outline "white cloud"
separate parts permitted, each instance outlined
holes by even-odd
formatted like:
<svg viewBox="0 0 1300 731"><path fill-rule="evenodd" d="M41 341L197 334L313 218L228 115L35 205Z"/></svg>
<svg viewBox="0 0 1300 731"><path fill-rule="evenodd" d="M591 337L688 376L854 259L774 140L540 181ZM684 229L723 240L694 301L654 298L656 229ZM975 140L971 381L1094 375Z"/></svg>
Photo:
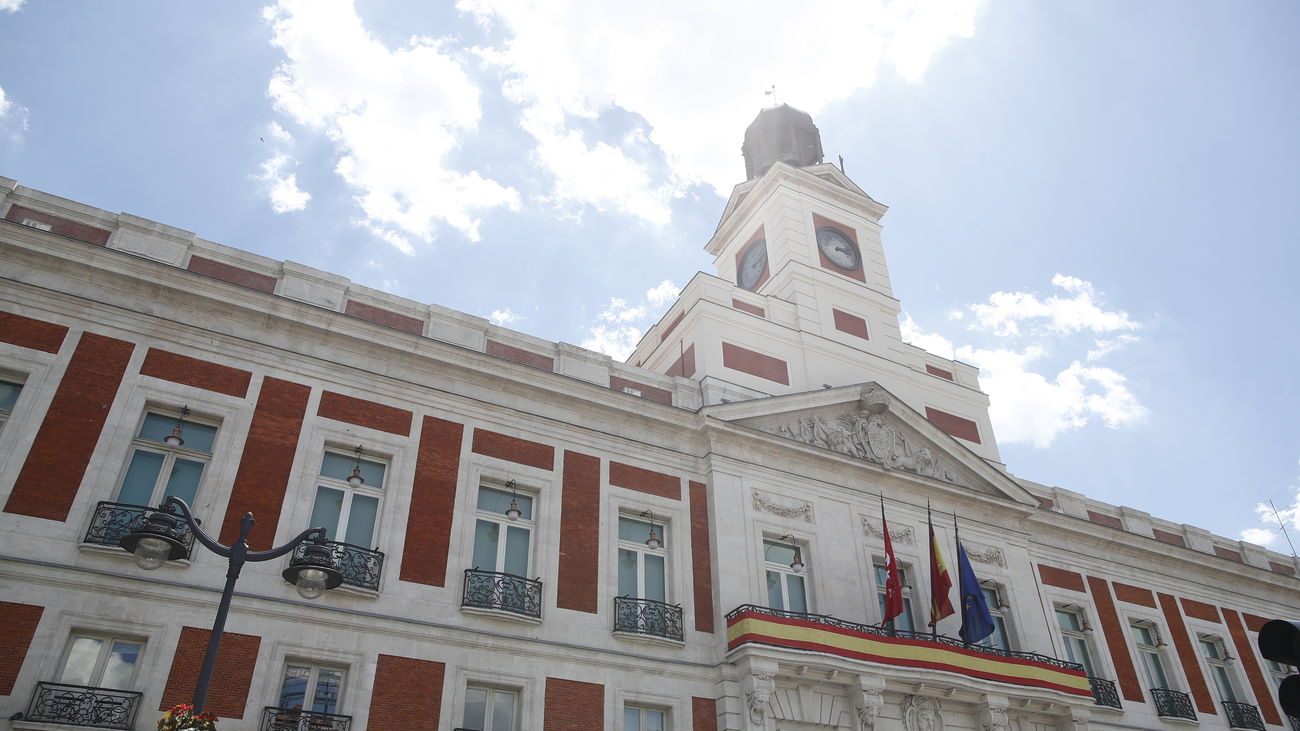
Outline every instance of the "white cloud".
<svg viewBox="0 0 1300 731"><path fill-rule="evenodd" d="M490 314L488 319L496 325L503 326L521 319L521 316L511 311L508 308L503 310L499 309L494 311Z"/></svg>
<svg viewBox="0 0 1300 731"><path fill-rule="evenodd" d="M501 207L518 210L519 193L474 171L464 172L452 169L449 158L465 136L475 133L480 116L479 91L443 41L414 36L401 48L389 49L365 28L349 0L282 0L262 13L272 28L272 44L286 55L267 87L277 109L308 128L327 134L340 154L334 171L355 189L355 199L363 214L362 225L407 253L413 251L410 238L432 242L437 225L446 224L477 241L481 212Z"/></svg>
<svg viewBox="0 0 1300 731"><path fill-rule="evenodd" d="M556 177L555 201L624 212L658 224L668 220L670 202L696 183L707 183L724 196L740 176L739 135L765 100L759 93L774 83L781 99L814 115L825 105L871 87L880 72L892 70L912 82L920 79L936 53L953 39L972 35L980 0L872 0L849 4L826 0L811 0L794 8L782 0L753 0L740 13L732 4L669 0L652 6L571 0L537 3L522 0L460 0L457 8L472 13L484 27L502 29L509 37L501 46L479 49L480 56L502 69L506 96L525 107L520 126L537 140L537 160ZM591 121L614 109L633 113L646 121L648 130L636 129L614 142L589 139L575 129L574 121ZM801 27L806 42L768 43L762 41ZM666 161L671 172L658 172Z"/></svg>
<svg viewBox="0 0 1300 731"><path fill-rule="evenodd" d="M590 337L581 342L581 347L606 354L619 361L626 361L631 355L644 333L676 299L681 290L670 281L666 280L646 291L641 301L633 302L625 298L611 297L609 304L596 316L596 322L589 326Z"/></svg>
<svg viewBox="0 0 1300 731"><path fill-rule="evenodd" d="M1091 283L1072 277L1056 274L1051 283L1074 296L1068 297L1052 296L1042 299L1032 293L1020 292L996 292L989 296L987 303L969 305L976 319L969 327L990 331L999 335L1019 335L1024 330L1057 334L1068 334L1082 331L1101 333L1138 329L1138 325L1123 311L1104 311L1094 301L1095 292Z"/></svg>
<svg viewBox="0 0 1300 731"><path fill-rule="evenodd" d="M267 126L268 134L275 140L286 143L293 143L293 136L279 124L273 120Z"/></svg>
<svg viewBox="0 0 1300 731"><path fill-rule="evenodd" d="M6 97L4 90L0 87L0 132L9 138L12 143L17 144L21 143L25 132L28 130L29 110L25 107L14 102ZM16 7L9 12L16 11Z"/></svg>
<svg viewBox="0 0 1300 731"><path fill-rule="evenodd" d="M26 0L0 0L0 11L6 11L4 12L14 13L21 9L25 1Z"/></svg>
<svg viewBox="0 0 1300 731"><path fill-rule="evenodd" d="M304 210L312 196L298 187L296 174L286 172L286 169L296 165L296 161L286 155L278 154L262 163L262 174L257 178L265 184L272 208L277 214Z"/></svg>

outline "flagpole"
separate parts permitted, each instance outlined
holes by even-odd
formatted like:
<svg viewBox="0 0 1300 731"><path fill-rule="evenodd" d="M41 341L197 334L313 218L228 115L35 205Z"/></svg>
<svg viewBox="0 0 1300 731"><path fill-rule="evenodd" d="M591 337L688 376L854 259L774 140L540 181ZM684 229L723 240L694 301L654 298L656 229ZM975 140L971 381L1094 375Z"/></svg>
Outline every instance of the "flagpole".
<svg viewBox="0 0 1300 731"><path fill-rule="evenodd" d="M960 542L959 528L955 509L953 514L954 526L954 538L960 564L960 557L964 552ZM962 595L962 608L963 628L966 622L965 599ZM966 639L964 630L961 634L961 638L965 647L969 647L970 643ZM961 594L964 587L959 589L959 594Z"/></svg>
<svg viewBox="0 0 1300 731"><path fill-rule="evenodd" d="M927 517L928 531L930 540L931 564L931 615L932 641L937 641L937 622L934 617L935 609L938 605L937 600L933 595L936 588L935 584L934 569L934 535L930 500L927 497Z"/></svg>

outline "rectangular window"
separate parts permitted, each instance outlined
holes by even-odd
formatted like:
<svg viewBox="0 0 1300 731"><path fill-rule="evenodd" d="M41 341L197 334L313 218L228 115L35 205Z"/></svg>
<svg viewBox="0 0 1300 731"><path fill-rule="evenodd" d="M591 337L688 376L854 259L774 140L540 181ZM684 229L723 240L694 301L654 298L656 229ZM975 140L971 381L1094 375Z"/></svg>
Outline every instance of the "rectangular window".
<svg viewBox="0 0 1300 731"><path fill-rule="evenodd" d="M1213 636L1199 636L1198 641L1202 655L1205 660L1216 688L1220 701L1233 702L1238 702L1238 697L1230 668L1228 666L1228 656L1221 639Z"/></svg>
<svg viewBox="0 0 1300 731"><path fill-rule="evenodd" d="M278 707L282 709L320 713L335 714L339 713L345 670L337 667L328 667L306 662L291 662L286 664L280 688Z"/></svg>
<svg viewBox="0 0 1300 731"><path fill-rule="evenodd" d="M803 561L800 549L796 546L769 540L764 540L764 552L768 606L775 609L804 613L809 611L804 578L801 574Z"/></svg>
<svg viewBox="0 0 1300 731"><path fill-rule="evenodd" d="M533 520L533 498L527 494L481 486L477 497L477 515L473 548L473 568L482 571L511 574L526 579L531 570L530 555Z"/></svg>
<svg viewBox="0 0 1300 731"><path fill-rule="evenodd" d="M315 499L309 526L324 526L328 540L345 543L366 549L376 545L376 527L383 490L386 467L383 463L362 458L360 451L350 455L326 450L323 456Z"/></svg>
<svg viewBox="0 0 1300 731"><path fill-rule="evenodd" d="M665 556L668 537L665 526L625 517L619 517L618 570L618 596L628 597L667 602L665 567ZM648 545L653 530L655 547Z"/></svg>
<svg viewBox="0 0 1300 731"><path fill-rule="evenodd" d="M518 691L496 688L471 686L466 689L464 717L461 728L467 731L514 731L516 727L515 721L518 698Z"/></svg>
<svg viewBox="0 0 1300 731"><path fill-rule="evenodd" d="M76 634L70 639L58 682L74 685L124 690L131 689L134 674L143 646L143 642L133 639L91 634Z"/></svg>
<svg viewBox="0 0 1300 731"><path fill-rule="evenodd" d="M897 569L903 592L903 612L885 625L893 630L904 631L911 631L915 629L911 599L911 587L909 579L909 569L900 564ZM874 565L878 599L878 607L882 618L885 614L886 602L887 568L883 562Z"/></svg>
<svg viewBox="0 0 1300 731"><path fill-rule="evenodd" d="M1007 606L1004 600L1000 588L993 586L980 586L994 624L994 630L989 636L980 641L979 645L1006 650L1011 650L1006 619Z"/></svg>
<svg viewBox="0 0 1300 731"><path fill-rule="evenodd" d="M1159 637L1153 624L1143 621L1135 621L1130 623L1130 631L1149 689L1169 689L1161 654Z"/></svg>
<svg viewBox="0 0 1300 731"><path fill-rule="evenodd" d="M663 710L631 706L624 706L623 731L666 731L665 718L666 714Z"/></svg>
<svg viewBox="0 0 1300 731"><path fill-rule="evenodd" d="M22 389L22 384L10 381L0 380L0 431L8 420Z"/></svg>
<svg viewBox="0 0 1300 731"><path fill-rule="evenodd" d="M1095 676L1089 650L1086 633L1089 628L1080 612L1061 607L1055 610L1067 660L1083 665L1086 675Z"/></svg>
<svg viewBox="0 0 1300 731"><path fill-rule="evenodd" d="M168 497L175 496L193 506L203 472L211 457L212 446L217 432L217 426L193 421L183 421L175 416L146 411L132 445L133 451L117 494L117 502L148 507L156 506Z"/></svg>

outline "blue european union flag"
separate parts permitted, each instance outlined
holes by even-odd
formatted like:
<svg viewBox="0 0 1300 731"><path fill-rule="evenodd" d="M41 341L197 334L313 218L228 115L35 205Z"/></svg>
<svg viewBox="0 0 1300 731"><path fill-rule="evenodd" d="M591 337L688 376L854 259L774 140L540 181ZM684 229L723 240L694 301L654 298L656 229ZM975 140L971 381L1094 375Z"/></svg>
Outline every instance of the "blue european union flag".
<svg viewBox="0 0 1300 731"><path fill-rule="evenodd" d="M962 625L959 633L964 642L969 644L976 643L992 634L995 628L994 622L978 580L975 575L963 546L958 539L957 544L957 554L960 582Z"/></svg>

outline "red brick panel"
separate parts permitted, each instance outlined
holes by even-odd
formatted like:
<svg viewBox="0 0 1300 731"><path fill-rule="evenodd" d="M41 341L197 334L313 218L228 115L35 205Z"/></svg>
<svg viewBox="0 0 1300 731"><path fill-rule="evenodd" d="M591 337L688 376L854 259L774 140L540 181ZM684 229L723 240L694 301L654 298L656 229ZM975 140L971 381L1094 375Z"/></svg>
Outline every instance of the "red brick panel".
<svg viewBox="0 0 1300 731"><path fill-rule="evenodd" d="M1234 610L1222 608L1223 616L1236 650L1236 655L1241 661L1261 712L1266 722L1273 725L1280 725L1282 721L1275 699L1274 689L1270 680L1265 678L1255 656L1255 646L1246 633L1239 614Z"/></svg>
<svg viewBox="0 0 1300 731"><path fill-rule="evenodd" d="M1252 632L1259 632L1263 625L1270 621L1270 618L1263 617L1243 612L1242 616L1245 622L1247 629Z"/></svg>
<svg viewBox="0 0 1300 731"><path fill-rule="evenodd" d="M861 282L865 282L864 272L865 268L865 260L862 260L860 248L859 253L860 264L857 269L851 270L843 269L831 262L818 247L818 254L821 266L826 269L842 274ZM832 226L843 232L855 245L859 244L855 229L851 226L841 224L816 214L812 214L814 229L818 229L824 226Z"/></svg>
<svg viewBox="0 0 1300 731"><path fill-rule="evenodd" d="M1089 576L1087 580L1089 590L1103 630L1119 684L1125 700L1138 703L1146 703L1133 660L1128 649L1126 630L1120 620L1107 584L1105 580Z"/></svg>
<svg viewBox="0 0 1300 731"><path fill-rule="evenodd" d="M677 500L681 500L681 479L674 476L616 462L610 462L609 480L611 485Z"/></svg>
<svg viewBox="0 0 1300 731"><path fill-rule="evenodd" d="M1282 564L1271 560L1269 562L1270 571L1290 576L1294 576L1296 572L1294 566Z"/></svg>
<svg viewBox="0 0 1300 731"><path fill-rule="evenodd" d="M16 680L25 660L44 608L41 606L0 601L0 627L5 628L0 634L0 695L6 696L11 694Z"/></svg>
<svg viewBox="0 0 1300 731"><path fill-rule="evenodd" d="M570 451L566 451L564 455L557 603L558 607L591 613L597 613L597 594L600 529L600 458Z"/></svg>
<svg viewBox="0 0 1300 731"><path fill-rule="evenodd" d="M246 397L251 377L250 372L191 357L150 348L141 367L140 374L241 398Z"/></svg>
<svg viewBox="0 0 1300 731"><path fill-rule="evenodd" d="M349 299L345 306L345 314L368 321L419 335L423 332L423 321L419 319L381 308L358 302Z"/></svg>
<svg viewBox="0 0 1300 731"><path fill-rule="evenodd" d="M1185 598L1181 598L1182 610L1186 615L1194 618L1212 622L1221 622L1220 616L1216 607L1209 604Z"/></svg>
<svg viewBox="0 0 1300 731"><path fill-rule="evenodd" d="M951 381L955 380L952 372L947 370L938 368L927 364L926 369L927 373Z"/></svg>
<svg viewBox="0 0 1300 731"><path fill-rule="evenodd" d="M403 731L407 729L439 729L445 663L391 655L379 654L370 702L368 728L377 731Z"/></svg>
<svg viewBox="0 0 1300 731"><path fill-rule="evenodd" d="M1153 528L1153 535L1157 540L1182 547L1186 548L1186 542L1184 536L1171 532L1162 530L1158 528Z"/></svg>
<svg viewBox="0 0 1300 731"><path fill-rule="evenodd" d="M711 542L708 497L707 488L703 482L689 481L689 494L693 583L693 594L695 609L695 630L710 633L714 631L713 581L711 571Z"/></svg>
<svg viewBox="0 0 1300 731"><path fill-rule="evenodd" d="M741 301L733 298L732 303L732 308L762 317L765 317L765 312L764 308Z"/></svg>
<svg viewBox="0 0 1300 731"><path fill-rule="evenodd" d="M1054 500L1047 498L1041 497L1037 498L1039 505L1039 509L1051 510L1055 506Z"/></svg>
<svg viewBox="0 0 1300 731"><path fill-rule="evenodd" d="M964 439L976 443L981 443L977 426L974 421L926 406L926 418L942 430L952 436Z"/></svg>
<svg viewBox="0 0 1300 731"><path fill-rule="evenodd" d="M5 507L6 512L59 521L65 520L72 505L134 349L133 343L83 332L36 436Z"/></svg>
<svg viewBox="0 0 1300 731"><path fill-rule="evenodd" d="M277 278L198 256L192 256L187 267L189 271L202 274L223 281L247 287L267 293L273 293L276 285Z"/></svg>
<svg viewBox="0 0 1300 731"><path fill-rule="evenodd" d="M681 323L685 316L686 312L683 310L667 325L660 337L661 341L666 340L671 332Z"/></svg>
<svg viewBox="0 0 1300 731"><path fill-rule="evenodd" d="M63 218L17 205L13 205L5 216L6 220L22 223L23 219L31 219L51 226L51 232L63 236L99 246L106 246L111 233L107 230L79 223Z"/></svg>
<svg viewBox="0 0 1300 731"><path fill-rule="evenodd" d="M1099 524L1122 530L1123 526L1122 520L1116 516L1112 516L1090 510L1087 513L1089 521Z"/></svg>
<svg viewBox="0 0 1300 731"><path fill-rule="evenodd" d="M866 319L832 308L833 319L835 328L840 331L859 337L865 340L869 340L869 337Z"/></svg>
<svg viewBox="0 0 1300 731"><path fill-rule="evenodd" d="M412 423L412 412L366 400L329 391L325 391L322 395L318 408L318 416L325 418L365 427L403 436L409 436Z"/></svg>
<svg viewBox="0 0 1300 731"><path fill-rule="evenodd" d="M1140 605L1152 608L1157 607L1153 593L1148 589L1143 588L1116 582L1113 585L1116 598L1123 602Z"/></svg>
<svg viewBox="0 0 1300 731"><path fill-rule="evenodd" d="M260 645L260 637L226 631L222 637L207 698L205 710L218 716L220 726L225 727L219 719L243 718ZM191 702L194 693L211 630L185 626L182 630L158 710L164 711L177 704Z"/></svg>
<svg viewBox="0 0 1300 731"><path fill-rule="evenodd" d="M400 580L440 587L444 586L451 538L452 518L455 506L464 426L425 415L423 420L405 539L400 574Z"/></svg>
<svg viewBox="0 0 1300 731"><path fill-rule="evenodd" d="M0 341L26 348L49 353L58 353L69 329L65 326L10 313L0 312Z"/></svg>
<svg viewBox="0 0 1300 731"><path fill-rule="evenodd" d="M485 350L487 354L499 357L525 365L548 371L554 371L554 362L553 358L494 341L487 340Z"/></svg>
<svg viewBox="0 0 1300 731"><path fill-rule="evenodd" d="M546 681L544 709L544 730L549 731L604 731L604 685L549 677Z"/></svg>
<svg viewBox="0 0 1300 731"><path fill-rule="evenodd" d="M546 470L553 470L555 450L553 446L543 444L482 429L475 429L472 444L472 452Z"/></svg>
<svg viewBox="0 0 1300 731"><path fill-rule="evenodd" d="M672 406L672 392L637 382L611 375L610 380L610 387L620 391L626 388L631 388L639 391L642 397Z"/></svg>
<svg viewBox="0 0 1300 731"><path fill-rule="evenodd" d="M783 360L728 343L722 343L723 363L724 367L748 374L784 385L789 385L788 364Z"/></svg>
<svg viewBox="0 0 1300 731"><path fill-rule="evenodd" d="M1228 559L1239 562L1243 562L1243 557L1240 552L1215 545L1213 548L1216 555Z"/></svg>
<svg viewBox="0 0 1300 731"><path fill-rule="evenodd" d="M1187 630L1176 599L1170 594L1157 593L1159 603L1190 688L1191 694L1200 713L1217 715L1216 706L1198 662L1199 654Z"/></svg>
<svg viewBox="0 0 1300 731"><path fill-rule="evenodd" d="M1038 568L1043 583L1048 585L1075 591L1085 591L1083 577L1078 573L1040 564Z"/></svg>
<svg viewBox="0 0 1300 731"><path fill-rule="evenodd" d="M692 731L717 731L717 721L716 700L707 698L692 697Z"/></svg>
<svg viewBox="0 0 1300 731"><path fill-rule="evenodd" d="M695 374L696 367L694 349L693 344L686 348L666 373L666 375L673 376L679 376L689 378Z"/></svg>
<svg viewBox="0 0 1300 731"><path fill-rule="evenodd" d="M253 550L265 550L271 547L279 518L306 411L310 387L267 376L261 386L220 535L221 542L229 545L238 539L240 518L248 511L261 519L261 524L254 528L247 542Z"/></svg>

